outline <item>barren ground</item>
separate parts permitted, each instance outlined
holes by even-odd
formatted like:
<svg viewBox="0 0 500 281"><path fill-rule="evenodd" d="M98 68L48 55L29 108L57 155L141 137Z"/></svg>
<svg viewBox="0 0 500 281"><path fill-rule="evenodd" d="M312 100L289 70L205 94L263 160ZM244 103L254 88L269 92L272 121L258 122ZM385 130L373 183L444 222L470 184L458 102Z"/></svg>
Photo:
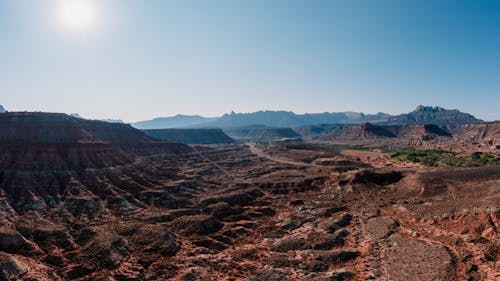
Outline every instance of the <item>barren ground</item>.
<svg viewBox="0 0 500 281"><path fill-rule="evenodd" d="M16 207L4 208L0 217L0 280L317 280L499 280L500 166L472 168L427 168L417 164L393 163L383 153L349 150L320 149L303 144L292 146L228 145L216 148L198 148L195 152L178 155L160 155L144 157L127 166L141 174L108 169L97 177L101 183L121 187L124 200L113 203L111 194L94 194L90 192L79 195L83 205L103 204L103 208L95 208L86 213L74 212L61 205L29 212ZM68 186L61 186L62 192L70 193Z"/></svg>

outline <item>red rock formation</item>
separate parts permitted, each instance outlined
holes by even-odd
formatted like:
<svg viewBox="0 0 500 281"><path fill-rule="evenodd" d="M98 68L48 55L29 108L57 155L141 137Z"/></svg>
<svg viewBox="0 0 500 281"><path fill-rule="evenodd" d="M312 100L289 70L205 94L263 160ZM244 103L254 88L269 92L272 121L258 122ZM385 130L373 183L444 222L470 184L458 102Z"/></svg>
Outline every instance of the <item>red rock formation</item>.
<svg viewBox="0 0 500 281"><path fill-rule="evenodd" d="M14 209L18 212L25 212L31 210L45 210L53 208L60 204L66 204L67 211L81 213L88 209L92 213L100 200L110 201L115 198L124 196L123 191L137 194L147 189L149 174L134 169L126 168L134 164L142 156L156 154L176 154L186 152L191 152L191 148L182 144L156 141L128 125L86 120L69 116L64 114L46 113L15 112L0 114L0 196L7 198L5 209ZM85 208L77 210L80 204L93 205L93 208ZM84 203L77 203L83 199Z"/></svg>

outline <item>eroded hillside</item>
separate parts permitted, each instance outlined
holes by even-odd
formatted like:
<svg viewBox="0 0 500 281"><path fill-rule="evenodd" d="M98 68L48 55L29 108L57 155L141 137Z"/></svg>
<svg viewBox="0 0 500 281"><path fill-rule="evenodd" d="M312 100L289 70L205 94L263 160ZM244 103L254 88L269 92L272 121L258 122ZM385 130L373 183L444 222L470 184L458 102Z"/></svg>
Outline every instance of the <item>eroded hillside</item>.
<svg viewBox="0 0 500 281"><path fill-rule="evenodd" d="M498 259L499 195L500 173L499 166L472 168L428 168L380 159L374 154L353 154L352 150L296 144L288 146L253 146L235 145L213 149L199 148L194 151L139 156L129 163L61 172L47 172L46 176L27 174L14 180L2 181L2 202L0 237L0 277L4 279L47 280L364 280L368 279L409 280L494 280L499 277ZM25 193L19 193L20 187L33 186Z"/></svg>

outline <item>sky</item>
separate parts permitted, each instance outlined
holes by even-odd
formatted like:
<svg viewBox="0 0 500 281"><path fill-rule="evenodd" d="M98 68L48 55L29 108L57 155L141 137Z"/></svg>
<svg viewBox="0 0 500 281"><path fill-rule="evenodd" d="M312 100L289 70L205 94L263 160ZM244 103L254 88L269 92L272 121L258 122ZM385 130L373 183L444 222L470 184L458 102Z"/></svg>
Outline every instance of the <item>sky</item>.
<svg viewBox="0 0 500 281"><path fill-rule="evenodd" d="M96 119L113 118L129 122L179 114L198 114L206 116L218 116L231 111L286 110L298 113L317 112L361 111L367 113L384 112L394 114L410 112L419 104L441 106L465 111L485 120L500 120L500 0L377 1L341 0L146 0L0 0L0 104L12 111L40 111L78 113L83 117Z"/></svg>

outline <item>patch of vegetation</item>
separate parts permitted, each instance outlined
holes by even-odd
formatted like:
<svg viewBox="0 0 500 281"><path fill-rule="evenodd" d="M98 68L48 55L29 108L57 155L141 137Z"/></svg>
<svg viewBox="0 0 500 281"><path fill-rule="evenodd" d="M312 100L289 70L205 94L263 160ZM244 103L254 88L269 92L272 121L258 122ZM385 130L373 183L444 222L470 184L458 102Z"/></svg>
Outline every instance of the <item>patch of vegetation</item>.
<svg viewBox="0 0 500 281"><path fill-rule="evenodd" d="M490 153L475 152L470 155L458 157L451 157L447 158L442 161L445 165L456 167L477 167L487 165L493 165L500 164L500 157L494 155Z"/></svg>
<svg viewBox="0 0 500 281"><path fill-rule="evenodd" d="M309 149L338 150L336 151L345 150L374 151L391 154L391 160L395 162L404 162L421 163L424 165L431 167L440 166L463 167L476 167L488 165L500 165L500 156L494 154L483 152L475 152L469 155L460 155L455 152L445 150L433 149L422 147L381 146L371 146L359 144L318 143L308 143L306 144L290 145L286 148L301 149Z"/></svg>
<svg viewBox="0 0 500 281"><path fill-rule="evenodd" d="M427 166L433 167L438 165L440 161L449 157L454 157L455 153L448 151L432 149L427 149L407 147L398 149L392 148L393 153L391 156L391 160L395 162L406 162L421 163ZM400 150L396 152L393 150Z"/></svg>
<svg viewBox="0 0 500 281"><path fill-rule="evenodd" d="M475 167L500 164L500 157L494 155L494 154L482 152L475 152L469 155L459 155L454 152L442 150L410 147L399 148L395 147L387 147L382 149L382 152L391 153L391 160L395 162L407 162L420 163L432 167L440 165L456 167Z"/></svg>

